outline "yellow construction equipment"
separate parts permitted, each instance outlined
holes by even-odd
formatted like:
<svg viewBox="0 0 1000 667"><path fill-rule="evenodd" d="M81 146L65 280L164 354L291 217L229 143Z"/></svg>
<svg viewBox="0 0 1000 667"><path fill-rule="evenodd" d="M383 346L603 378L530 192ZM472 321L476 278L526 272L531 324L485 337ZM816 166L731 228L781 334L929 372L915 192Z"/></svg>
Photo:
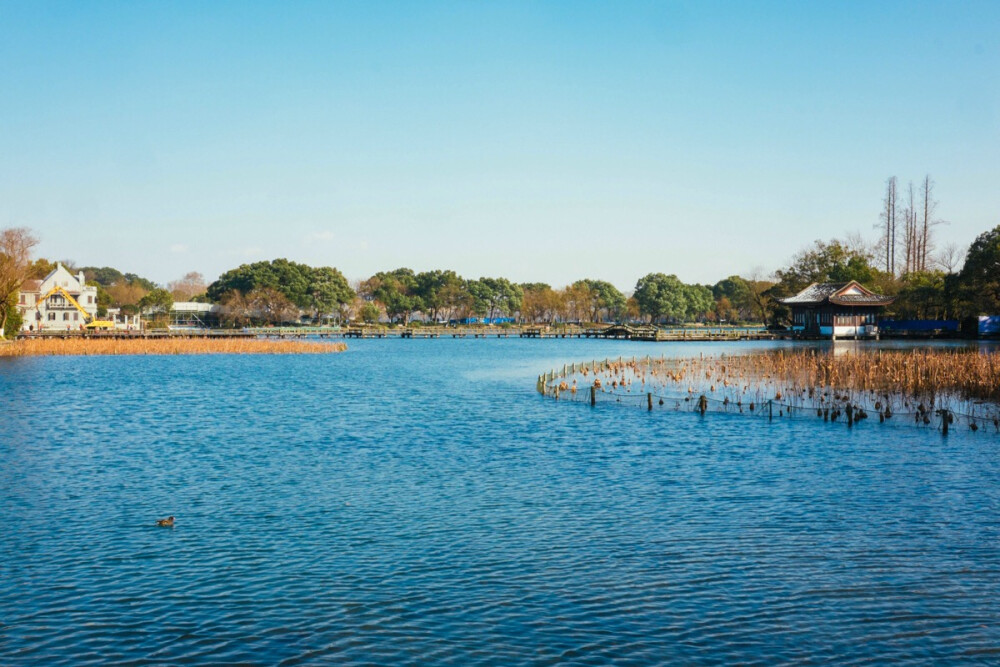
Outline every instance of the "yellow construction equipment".
<svg viewBox="0 0 1000 667"><path fill-rule="evenodd" d="M113 329L115 325L114 321L98 320L83 308L69 292L62 287L56 286L44 295L39 298L35 306L37 311L41 304L48 300L52 295L59 294L70 304L83 314L86 329Z"/></svg>

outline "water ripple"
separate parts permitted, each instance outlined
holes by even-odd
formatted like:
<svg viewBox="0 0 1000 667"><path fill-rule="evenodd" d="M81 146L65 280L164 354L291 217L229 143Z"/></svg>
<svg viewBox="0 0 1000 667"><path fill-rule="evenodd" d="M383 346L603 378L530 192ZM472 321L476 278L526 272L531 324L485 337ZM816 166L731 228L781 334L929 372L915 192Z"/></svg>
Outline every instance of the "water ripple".
<svg viewBox="0 0 1000 667"><path fill-rule="evenodd" d="M161 357L17 360L0 366L0 514L4 522L0 576L0 663L5 665L168 664L573 664L995 662L1000 652L1000 469L993 440L965 434L828 429L813 421L764 423L723 415L713 417L552 403L532 393L537 372L582 358L647 353L648 348L628 341L357 341L348 353L321 358ZM177 515L175 529L157 528L154 518Z"/></svg>

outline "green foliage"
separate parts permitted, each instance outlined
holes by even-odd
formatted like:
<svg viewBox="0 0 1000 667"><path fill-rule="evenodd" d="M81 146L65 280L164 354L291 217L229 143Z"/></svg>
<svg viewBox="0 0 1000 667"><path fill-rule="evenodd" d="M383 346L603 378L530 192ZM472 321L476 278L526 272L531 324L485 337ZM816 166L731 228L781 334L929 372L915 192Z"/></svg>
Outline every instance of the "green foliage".
<svg viewBox="0 0 1000 667"><path fill-rule="evenodd" d="M354 297L354 292L350 287L340 271L331 267L321 267L313 269L309 286L311 301L311 306L315 314L315 319L319 320L322 314L339 312L340 307L352 301Z"/></svg>
<svg viewBox="0 0 1000 667"><path fill-rule="evenodd" d="M43 279L56 268L56 263L43 258L40 258L31 263L26 278L29 279L39 280Z"/></svg>
<svg viewBox="0 0 1000 667"><path fill-rule="evenodd" d="M95 284L106 287L116 283L128 282L123 273L116 269L111 267L83 267L82 270L88 284Z"/></svg>
<svg viewBox="0 0 1000 667"><path fill-rule="evenodd" d="M432 320L438 320L443 311L452 309L459 305L459 296L464 287L464 281L452 270L437 270L419 273L415 278L415 295L419 298L421 307Z"/></svg>
<svg viewBox="0 0 1000 667"><path fill-rule="evenodd" d="M379 272L367 281L363 287L364 292L378 301L383 305L391 321L401 320L403 324L407 323L411 314L423 307L423 303L418 293L418 284L416 276L412 270L407 268L400 268L390 272Z"/></svg>
<svg viewBox="0 0 1000 667"><path fill-rule="evenodd" d="M741 321L747 321L755 318L762 321L766 318L766 314L761 314L755 292L756 283L735 274L716 283L712 289L713 296L716 301L716 312L717 318L728 322Z"/></svg>
<svg viewBox="0 0 1000 667"><path fill-rule="evenodd" d="M685 321L702 321L709 317L714 309L715 303L711 287L702 285L693 284L684 286L686 306L685 317Z"/></svg>
<svg viewBox="0 0 1000 667"><path fill-rule="evenodd" d="M746 280L737 275L733 275L716 283L712 288L713 298L718 299L727 298L735 307L739 307L739 304L748 302L750 297L750 290Z"/></svg>
<svg viewBox="0 0 1000 667"><path fill-rule="evenodd" d="M896 316L906 319L943 319L949 315L949 304L946 294L946 277L944 273L939 271L930 271L926 272L913 272L903 277L897 300L893 306Z"/></svg>
<svg viewBox="0 0 1000 667"><path fill-rule="evenodd" d="M112 267L82 267L77 271L83 271L87 284L96 285L106 288L116 285L127 285L140 288L144 291L148 292L158 288L155 283L134 273L124 273Z"/></svg>
<svg viewBox="0 0 1000 667"><path fill-rule="evenodd" d="M362 321L371 324L378 322L380 314L380 310L377 305L371 302L367 302L359 311L359 315Z"/></svg>
<svg viewBox="0 0 1000 667"><path fill-rule="evenodd" d="M650 317L653 322L660 322L666 320L682 320L686 315L688 306L686 295L685 285L674 275L667 275L660 273L651 273L639 279L635 288L634 297L638 304L641 314Z"/></svg>
<svg viewBox="0 0 1000 667"><path fill-rule="evenodd" d="M112 298L103 285L99 283L95 283L97 291L96 301L97 307L97 311L96 313L98 317L107 317L108 308L112 305Z"/></svg>
<svg viewBox="0 0 1000 667"><path fill-rule="evenodd" d="M147 291L151 291L157 289L157 285L153 282L134 273L125 273L123 277L126 282L131 285L135 285Z"/></svg>
<svg viewBox="0 0 1000 667"><path fill-rule="evenodd" d="M791 266L775 272L779 279L780 291L787 295L797 293L812 283L857 281L867 286L871 286L881 280L882 273L871 264L871 258L863 253L850 249L838 240L827 242L817 240L813 247L802 251L796 255Z"/></svg>
<svg viewBox="0 0 1000 667"><path fill-rule="evenodd" d="M1000 225L982 234L972 243L967 254L964 266L960 274L961 288L968 302L973 314L1000 314Z"/></svg>
<svg viewBox="0 0 1000 667"><path fill-rule="evenodd" d="M168 313L173 305L174 300L170 292L161 288L154 288L139 300L138 307L143 310L155 314Z"/></svg>
<svg viewBox="0 0 1000 667"><path fill-rule="evenodd" d="M483 277L478 280L468 281L467 289L472 299L472 312L478 316L485 316L491 319L501 316L510 315L521 309L524 293L520 286L504 278L491 278Z"/></svg>
<svg viewBox="0 0 1000 667"><path fill-rule="evenodd" d="M6 301L0 304L0 325L2 325L4 338L11 339L15 337L19 331L23 323L23 318L17 306L17 294L11 294Z"/></svg>
<svg viewBox="0 0 1000 667"><path fill-rule="evenodd" d="M315 268L284 259L276 259L242 265L223 274L206 289L206 297L214 302L219 302L234 289L247 296L255 290L270 289L278 291L298 308L312 310L318 319L322 314L336 312L341 306L350 302L355 295L338 269L330 267Z"/></svg>

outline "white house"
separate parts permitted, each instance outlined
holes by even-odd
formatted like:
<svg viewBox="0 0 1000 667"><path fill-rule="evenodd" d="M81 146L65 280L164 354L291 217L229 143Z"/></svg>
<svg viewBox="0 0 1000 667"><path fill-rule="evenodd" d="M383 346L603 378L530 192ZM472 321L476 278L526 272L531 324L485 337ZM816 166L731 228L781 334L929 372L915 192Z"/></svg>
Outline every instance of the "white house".
<svg viewBox="0 0 1000 667"><path fill-rule="evenodd" d="M90 320L96 318L97 306L97 286L86 286L83 272L74 275L58 262L56 268L43 279L26 281L22 286L18 299L18 308L23 318L22 331L54 330L78 330ZM59 292L52 292L57 288L62 288L80 305L79 309Z"/></svg>

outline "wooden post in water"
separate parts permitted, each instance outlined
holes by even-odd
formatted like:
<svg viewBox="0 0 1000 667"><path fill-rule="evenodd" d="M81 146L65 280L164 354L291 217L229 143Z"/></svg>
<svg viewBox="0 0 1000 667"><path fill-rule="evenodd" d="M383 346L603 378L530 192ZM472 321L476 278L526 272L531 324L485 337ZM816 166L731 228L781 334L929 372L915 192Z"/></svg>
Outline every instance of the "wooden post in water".
<svg viewBox="0 0 1000 667"><path fill-rule="evenodd" d="M593 385L591 385L590 390L590 403L592 407L596 405L596 387Z"/></svg>
<svg viewBox="0 0 1000 667"><path fill-rule="evenodd" d="M950 414L948 410L942 408L941 412L942 424L942 434L946 436L948 435L949 430Z"/></svg>
<svg viewBox="0 0 1000 667"><path fill-rule="evenodd" d="M648 410L651 411L653 410L653 399L652 394L653 393L649 392L647 394L647 398Z"/></svg>
<svg viewBox="0 0 1000 667"><path fill-rule="evenodd" d="M769 421L774 418L773 417L773 399L769 399L768 403Z"/></svg>
<svg viewBox="0 0 1000 667"><path fill-rule="evenodd" d="M706 412L707 408L707 397L704 395L700 395L698 403L698 409L701 415L704 416Z"/></svg>
<svg viewBox="0 0 1000 667"><path fill-rule="evenodd" d="M845 411L847 416L848 426L852 428L854 421L854 417L853 406L849 401L846 406Z"/></svg>

